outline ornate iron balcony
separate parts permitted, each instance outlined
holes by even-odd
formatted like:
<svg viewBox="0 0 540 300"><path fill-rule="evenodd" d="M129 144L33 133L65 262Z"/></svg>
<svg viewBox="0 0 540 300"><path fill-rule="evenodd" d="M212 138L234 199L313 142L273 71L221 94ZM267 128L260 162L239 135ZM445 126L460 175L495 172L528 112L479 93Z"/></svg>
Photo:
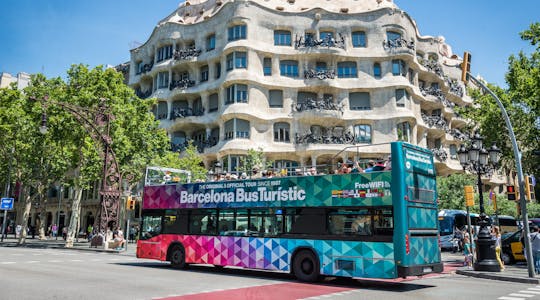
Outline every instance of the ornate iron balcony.
<svg viewBox="0 0 540 300"><path fill-rule="evenodd" d="M464 92L463 87L455 80L453 80L447 79L446 81L450 88L449 92L461 98L462 96L463 98Z"/></svg>
<svg viewBox="0 0 540 300"><path fill-rule="evenodd" d="M185 108L175 107L171 113L170 116L170 120L174 120L177 118L183 118L193 116L200 116L204 115L204 108L197 109L189 108L191 107Z"/></svg>
<svg viewBox="0 0 540 300"><path fill-rule="evenodd" d="M387 40L383 41L383 48L388 51L391 51L396 50L402 48L414 51L415 49L415 44L414 40L410 39L412 40L409 42L402 38L398 38L398 39L391 40Z"/></svg>
<svg viewBox="0 0 540 300"><path fill-rule="evenodd" d="M429 60L419 59L419 63L423 66L427 68L429 71L434 73L440 77L443 78L445 77L442 67L437 61L433 60Z"/></svg>
<svg viewBox="0 0 540 300"><path fill-rule="evenodd" d="M187 48L185 49L175 50L173 57L175 60L187 60L191 59L200 55L202 51L200 49L192 48Z"/></svg>
<svg viewBox="0 0 540 300"><path fill-rule="evenodd" d="M187 88L192 87L195 85L195 81L188 79L182 79L180 80L172 81L170 84L169 89L172 90L176 88L182 89L186 89Z"/></svg>
<svg viewBox="0 0 540 300"><path fill-rule="evenodd" d="M171 151L176 152L181 152L185 151L187 147L188 147L190 142L195 146L196 146L199 153L203 153L205 149L213 146L217 145L218 141L218 138L214 137L207 137L204 141L199 141L187 138L183 143L172 143L171 141Z"/></svg>
<svg viewBox="0 0 540 300"><path fill-rule="evenodd" d="M355 140L355 135L348 131L338 134L334 133L332 128L328 128L324 133L320 134L316 134L309 132L302 135L298 134L299 133L295 134L295 143L298 144L353 144Z"/></svg>
<svg viewBox="0 0 540 300"><path fill-rule="evenodd" d="M313 69L309 69L309 70L304 71L304 78L307 79L313 78L317 78L321 80L328 79L334 79L335 77L335 71L333 70L320 70L318 71Z"/></svg>
<svg viewBox="0 0 540 300"><path fill-rule="evenodd" d="M137 75L146 73L150 71L153 67L153 62L146 64L144 64L136 74Z"/></svg>
<svg viewBox="0 0 540 300"><path fill-rule="evenodd" d="M446 121L443 117L439 116L429 116L425 114L422 114L422 118L424 122L425 123L430 127L435 127L443 130L447 133L451 133L448 125Z"/></svg>
<svg viewBox="0 0 540 300"><path fill-rule="evenodd" d="M328 35L323 38L319 40L315 38L310 36L304 37L300 36L300 37L296 36L295 41L295 49L302 48L314 48L321 47L334 48L338 48L345 49L345 40L342 34L339 34L339 39L337 40L332 37Z"/></svg>
<svg viewBox="0 0 540 300"><path fill-rule="evenodd" d="M440 148L432 148L434 149L430 149L433 153L436 158L440 161L442 162L446 161L448 157L448 153L444 149Z"/></svg>
<svg viewBox="0 0 540 300"><path fill-rule="evenodd" d="M138 89L135 91L137 96L142 99L145 99L149 97L152 93L152 89L149 89L143 92L141 89Z"/></svg>
<svg viewBox="0 0 540 300"><path fill-rule="evenodd" d="M470 139L470 137L468 133L462 133L459 129L455 129L455 128L450 130L450 134L456 139L463 141L471 140Z"/></svg>
<svg viewBox="0 0 540 300"><path fill-rule="evenodd" d="M304 101L306 102L300 103L292 104L292 110L298 112L313 110L335 110L343 113L343 104L337 104L333 102L332 98L323 98L315 99L309 98Z"/></svg>
<svg viewBox="0 0 540 300"><path fill-rule="evenodd" d="M423 96L430 95L431 95L437 98L437 100L447 107L452 108L456 105L452 102L447 99L441 89L430 87L425 88L421 87L420 88Z"/></svg>

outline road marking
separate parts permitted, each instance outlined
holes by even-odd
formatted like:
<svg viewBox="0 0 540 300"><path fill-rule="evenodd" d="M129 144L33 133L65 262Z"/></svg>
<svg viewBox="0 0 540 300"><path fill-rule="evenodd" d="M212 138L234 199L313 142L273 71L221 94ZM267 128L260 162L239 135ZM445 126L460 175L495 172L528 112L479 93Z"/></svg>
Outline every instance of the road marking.
<svg viewBox="0 0 540 300"><path fill-rule="evenodd" d="M98 262L96 261L100 261L103 259L92 259L91 261Z"/></svg>
<svg viewBox="0 0 540 300"><path fill-rule="evenodd" d="M524 298L509 297L505 296L504 297L500 297L496 299L505 300L524 300Z"/></svg>
<svg viewBox="0 0 540 300"><path fill-rule="evenodd" d="M509 296L518 297L534 297L534 295L521 294L515 293L511 293L513 294L509 294Z"/></svg>
<svg viewBox="0 0 540 300"><path fill-rule="evenodd" d="M31 263L39 263L39 261L29 261L25 262L30 264Z"/></svg>
<svg viewBox="0 0 540 300"><path fill-rule="evenodd" d="M57 260L50 260L47 262L54 263L60 263L63 261Z"/></svg>
<svg viewBox="0 0 540 300"><path fill-rule="evenodd" d="M528 288L528 290L539 291L540 291L540 288Z"/></svg>
<svg viewBox="0 0 540 300"><path fill-rule="evenodd" d="M20 253L14 253L10 255L17 256L21 256L24 254Z"/></svg>
<svg viewBox="0 0 540 300"><path fill-rule="evenodd" d="M540 291L536 291L522 290L523 291L519 291L519 293L524 293L531 294L540 295Z"/></svg>
<svg viewBox="0 0 540 300"><path fill-rule="evenodd" d="M17 262L3 262L0 264L14 264Z"/></svg>
<svg viewBox="0 0 540 300"><path fill-rule="evenodd" d="M84 260L74 259L70 261L74 262L81 262Z"/></svg>

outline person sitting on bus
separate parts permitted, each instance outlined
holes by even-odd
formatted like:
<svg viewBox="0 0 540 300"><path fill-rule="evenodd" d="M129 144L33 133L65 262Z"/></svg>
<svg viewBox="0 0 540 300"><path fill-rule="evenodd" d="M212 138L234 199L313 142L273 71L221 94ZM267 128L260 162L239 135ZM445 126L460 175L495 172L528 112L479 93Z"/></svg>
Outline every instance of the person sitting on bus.
<svg viewBox="0 0 540 300"><path fill-rule="evenodd" d="M351 225L351 229L352 233L360 235L371 235L371 230L370 225L371 227L371 221L369 217L365 216L358 216L353 222Z"/></svg>
<svg viewBox="0 0 540 300"><path fill-rule="evenodd" d="M369 167L364 170L365 173L372 172L373 172L373 167L375 166L375 162L373 160L369 160L367 164L368 166Z"/></svg>
<svg viewBox="0 0 540 300"><path fill-rule="evenodd" d="M363 172L363 170L360 166L358 161L355 161L353 165L353 168L351 169L351 173L359 173Z"/></svg>
<svg viewBox="0 0 540 300"><path fill-rule="evenodd" d="M385 170L390 170L392 169L391 164L391 155L389 155L386 162L385 161L384 167L385 165L384 170L387 171Z"/></svg>

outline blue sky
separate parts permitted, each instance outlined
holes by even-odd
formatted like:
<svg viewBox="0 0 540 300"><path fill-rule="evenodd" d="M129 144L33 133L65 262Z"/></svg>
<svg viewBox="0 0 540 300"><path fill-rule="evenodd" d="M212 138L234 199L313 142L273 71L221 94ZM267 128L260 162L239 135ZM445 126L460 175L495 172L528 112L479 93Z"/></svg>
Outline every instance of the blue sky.
<svg viewBox="0 0 540 300"><path fill-rule="evenodd" d="M0 12L0 71L15 74L21 71L31 73L43 72L47 77L64 76L71 64L82 63L94 66L101 64L115 65L129 60L129 49L137 42L145 43L158 21L174 11L181 1L177 0L102 0L84 1L62 0L45 1L41 0L4 0ZM461 56L465 50L472 52L472 73L481 75L490 82L505 86L504 77L507 67L508 56L521 50L530 52L532 47L520 40L518 33L528 28L532 22L540 22L540 1L536 0L509 1L505 0L463 0L441 1L395 0L396 4L416 20L421 35L444 36L455 53Z"/></svg>

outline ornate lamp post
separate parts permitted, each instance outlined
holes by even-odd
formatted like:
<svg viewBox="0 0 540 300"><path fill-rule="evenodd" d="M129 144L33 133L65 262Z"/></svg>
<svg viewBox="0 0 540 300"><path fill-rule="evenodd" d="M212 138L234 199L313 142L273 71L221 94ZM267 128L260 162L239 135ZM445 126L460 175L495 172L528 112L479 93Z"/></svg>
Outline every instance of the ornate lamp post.
<svg viewBox="0 0 540 300"><path fill-rule="evenodd" d="M500 266L496 258L495 247L495 240L492 239L488 225L487 217L485 213L482 189L481 175L489 173L492 168L497 166L499 161L501 152L494 143L488 152L483 146L483 139L477 131L473 136L471 145L468 149L462 144L458 152L459 161L465 171L467 169L477 174L479 196L480 216L480 228L478 233L476 247L477 259L474 265L474 270L479 271L485 271L500 272Z"/></svg>
<svg viewBox="0 0 540 300"><path fill-rule="evenodd" d="M73 104L51 100L47 96L39 100L44 108L52 104L60 107L74 116L79 123L83 126L95 143L101 146L101 151L100 156L103 161L100 195L100 209L95 220L94 228L101 232L106 233L108 228L114 228L119 225L119 214L121 191L121 176L115 154L112 148L112 139L110 135L110 122L115 119L106 103L107 99L101 97L97 109L84 108ZM41 133L47 133L47 118L44 110L42 117L41 124L39 129ZM101 245L103 241L96 241L94 245ZM30 99L37 100L35 98Z"/></svg>

